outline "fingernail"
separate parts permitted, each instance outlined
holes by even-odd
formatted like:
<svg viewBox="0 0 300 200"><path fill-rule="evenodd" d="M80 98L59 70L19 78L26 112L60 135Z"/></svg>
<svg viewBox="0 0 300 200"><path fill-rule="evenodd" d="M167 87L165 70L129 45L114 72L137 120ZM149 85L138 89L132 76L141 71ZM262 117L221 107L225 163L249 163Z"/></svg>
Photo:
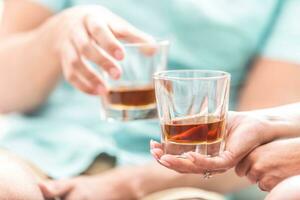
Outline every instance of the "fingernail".
<svg viewBox="0 0 300 200"><path fill-rule="evenodd" d="M163 160L159 160L159 162L163 165L167 167L170 167L171 166L170 163L167 162Z"/></svg>
<svg viewBox="0 0 300 200"><path fill-rule="evenodd" d="M154 146L154 140L151 139L150 142L150 147L153 148Z"/></svg>
<svg viewBox="0 0 300 200"><path fill-rule="evenodd" d="M114 68L110 68L109 70L109 74L113 77L111 78L118 79L120 75L120 71L118 69Z"/></svg>
<svg viewBox="0 0 300 200"><path fill-rule="evenodd" d="M124 58L124 54L123 51L122 51L118 49L114 52L114 57L118 60L122 60Z"/></svg>
<svg viewBox="0 0 300 200"><path fill-rule="evenodd" d="M156 160L159 160L158 156L157 156L153 150L150 150L150 152Z"/></svg>

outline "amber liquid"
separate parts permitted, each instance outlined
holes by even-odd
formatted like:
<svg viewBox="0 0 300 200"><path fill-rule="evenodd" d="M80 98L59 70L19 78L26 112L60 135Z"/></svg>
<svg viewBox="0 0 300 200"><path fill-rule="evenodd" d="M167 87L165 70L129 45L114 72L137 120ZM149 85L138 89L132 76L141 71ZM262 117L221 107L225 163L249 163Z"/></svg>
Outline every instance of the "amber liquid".
<svg viewBox="0 0 300 200"><path fill-rule="evenodd" d="M222 140L224 136L225 128L225 120L212 116L206 117L201 117L185 119L181 119L173 120L171 123L162 125L162 130L166 141L169 141L174 143L185 144L210 144L218 142Z"/></svg>
<svg viewBox="0 0 300 200"><path fill-rule="evenodd" d="M108 93L107 100L111 107L115 109L119 109L138 108L145 108L154 107L155 105L155 94L154 87L151 85L147 86L139 87L123 87L111 88Z"/></svg>

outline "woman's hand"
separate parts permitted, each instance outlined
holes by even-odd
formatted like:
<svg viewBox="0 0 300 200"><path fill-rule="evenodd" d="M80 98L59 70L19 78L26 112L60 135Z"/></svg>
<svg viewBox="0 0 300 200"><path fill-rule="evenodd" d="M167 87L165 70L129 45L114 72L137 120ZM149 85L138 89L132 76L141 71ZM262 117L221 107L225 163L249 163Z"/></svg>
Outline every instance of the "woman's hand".
<svg viewBox="0 0 300 200"><path fill-rule="evenodd" d="M233 167L245 156L255 148L269 140L265 133L268 132L270 124L268 120L263 116L257 116L255 117L247 113L230 112L228 120L227 125L228 134L226 140L226 146L225 151L218 156L210 158L200 154L194 152L190 152L186 153L182 156L167 155L163 155L163 147L161 144L152 141L150 145L151 147L151 152L155 159L163 165L169 168L179 172L186 173L198 173L202 174L208 170L213 173L217 173L222 172L228 169Z"/></svg>
<svg viewBox="0 0 300 200"><path fill-rule="evenodd" d="M284 107L279 107L275 109L271 109L248 112L230 112L228 117L226 143L225 151L218 156L212 158L193 152L189 152L182 156L167 155L163 155L163 146L156 142L151 142L151 152L157 161L169 168L182 173L204 173L208 171L212 173L219 173L228 170L236 165L253 150L259 146L280 138L296 137L299 136L299 132L300 128L299 123L299 117L292 110L296 109L298 105L292 105L294 104ZM282 117L287 110L291 113L283 118Z"/></svg>
<svg viewBox="0 0 300 200"><path fill-rule="evenodd" d="M253 183L258 183L259 188L265 191L269 191L279 183L285 179L291 176L298 175L300 172L300 138L294 138L288 139L275 141L261 146L252 151L249 155L244 158L236 167L236 173L240 176L246 176Z"/></svg>
<svg viewBox="0 0 300 200"><path fill-rule="evenodd" d="M105 84L101 78L89 65L87 60L91 61L95 63L109 74L113 79L118 79L121 73L117 63L118 60L122 60L125 56L125 52L119 40L130 42L149 42L153 41L151 37L138 30L128 23L108 10L97 5L91 6L79 6L68 9L52 17L39 28L38 32L42 35L49 47L49 53L53 53L59 57L63 73L67 81L77 88L86 93L95 95L98 94L103 95L106 91Z"/></svg>

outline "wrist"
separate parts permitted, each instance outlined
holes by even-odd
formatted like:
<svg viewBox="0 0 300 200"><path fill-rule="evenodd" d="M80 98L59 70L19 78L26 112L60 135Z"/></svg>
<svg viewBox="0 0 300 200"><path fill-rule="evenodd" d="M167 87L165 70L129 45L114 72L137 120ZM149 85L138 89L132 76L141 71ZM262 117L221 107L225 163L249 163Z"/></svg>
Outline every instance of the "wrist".
<svg viewBox="0 0 300 200"><path fill-rule="evenodd" d="M297 131L295 126L297 123L295 124L291 118L289 117L282 117L281 115L275 114L265 114L264 117L264 126L265 130L264 133L265 143L282 138L293 137L295 134L295 130L297 134L299 130Z"/></svg>
<svg viewBox="0 0 300 200"><path fill-rule="evenodd" d="M277 130L273 127L276 125L276 121L279 121L278 117L274 115L270 115L269 113L261 112L259 109L258 111L254 111L242 112L242 116L246 116L247 121L246 119L248 125L252 126L254 128L253 133L257 134L255 135L256 140L256 145L261 145L267 143L276 139L277 135Z"/></svg>

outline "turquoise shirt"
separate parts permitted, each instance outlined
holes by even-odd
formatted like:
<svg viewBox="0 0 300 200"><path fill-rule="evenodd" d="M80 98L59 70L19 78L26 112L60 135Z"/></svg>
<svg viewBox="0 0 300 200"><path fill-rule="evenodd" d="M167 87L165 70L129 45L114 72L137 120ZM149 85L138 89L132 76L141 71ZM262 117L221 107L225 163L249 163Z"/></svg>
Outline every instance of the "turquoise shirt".
<svg viewBox="0 0 300 200"><path fill-rule="evenodd" d="M251 61L257 55L300 63L300 27L297 20L300 16L300 4L298 0L235 0L220 0L216 1L208 0L165 0L161 1L148 0L35 0L55 12L59 12L63 9L74 5L91 4L100 4L110 9L137 27L159 38L168 38L171 42L169 65L171 69L209 69L224 70L232 74L231 101L233 109L239 89L244 80ZM1 141L1 146L6 148L31 161L54 178L59 178L77 175L86 169L97 155L103 152L116 156L119 165L130 164L141 164L151 159L149 152L149 139L159 139L160 130L157 121L140 121L124 123L119 122L109 123L101 119L101 111L100 98L88 96L78 91L62 80L60 84L40 110L29 115L13 114L6 117L7 125L4 137Z"/></svg>

